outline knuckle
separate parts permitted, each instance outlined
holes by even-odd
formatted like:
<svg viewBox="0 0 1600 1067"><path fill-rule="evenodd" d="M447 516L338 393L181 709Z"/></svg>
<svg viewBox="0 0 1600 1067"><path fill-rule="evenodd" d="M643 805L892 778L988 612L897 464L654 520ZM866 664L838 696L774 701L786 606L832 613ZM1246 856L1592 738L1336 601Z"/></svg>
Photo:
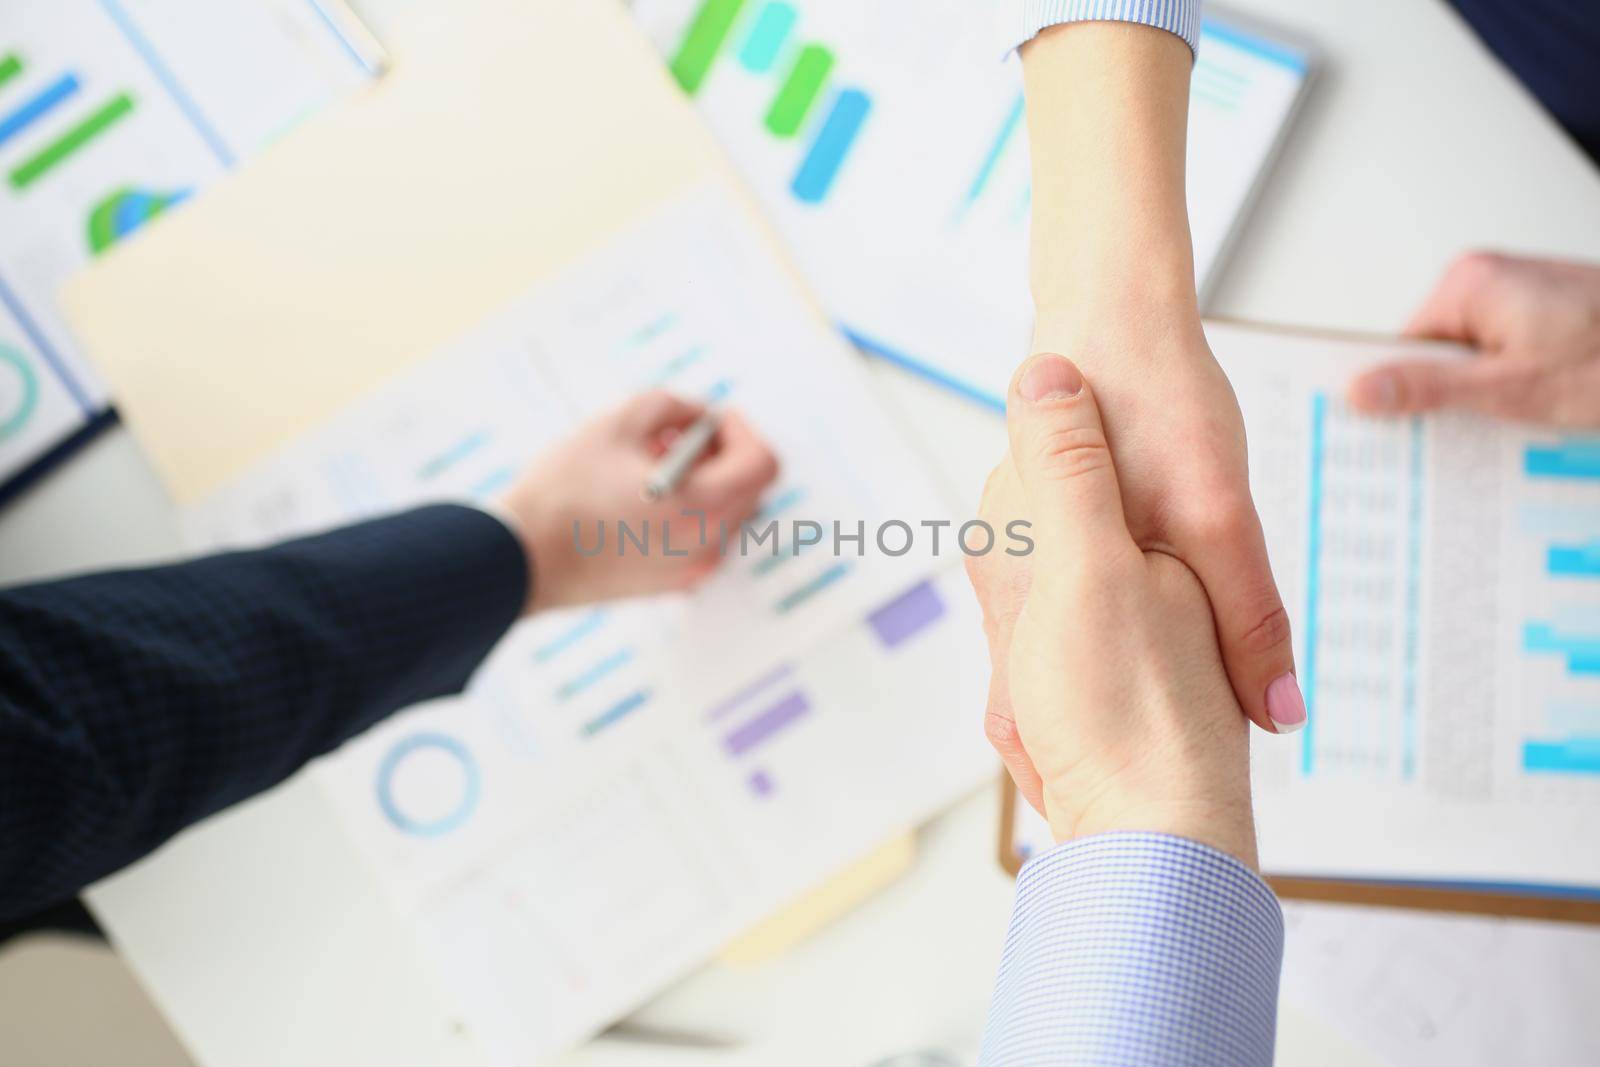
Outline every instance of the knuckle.
<svg viewBox="0 0 1600 1067"><path fill-rule="evenodd" d="M1230 487L1209 493L1192 522L1199 536L1209 543L1221 545L1233 544L1252 535L1258 522L1253 500L1248 491Z"/></svg>
<svg viewBox="0 0 1600 1067"><path fill-rule="evenodd" d="M1247 654L1263 654L1280 648L1289 644L1292 637L1292 628L1287 612L1280 604L1270 609L1240 637L1239 645Z"/></svg>
<svg viewBox="0 0 1600 1067"><path fill-rule="evenodd" d="M1053 480L1066 481L1085 477L1110 468L1111 457L1104 431L1099 426L1075 426L1054 429L1041 433L1033 444L1033 457L1036 468L1043 477Z"/></svg>
<svg viewBox="0 0 1600 1067"><path fill-rule="evenodd" d="M1474 249L1461 254L1451 264L1445 276L1453 283L1461 286L1468 291L1473 291L1494 283L1502 275L1507 263L1507 257L1502 254L1484 249Z"/></svg>
<svg viewBox="0 0 1600 1067"><path fill-rule="evenodd" d="M1014 720L1007 716L991 708L986 713L984 723L984 734L990 745L1003 757L1013 756L1023 751L1021 739Z"/></svg>

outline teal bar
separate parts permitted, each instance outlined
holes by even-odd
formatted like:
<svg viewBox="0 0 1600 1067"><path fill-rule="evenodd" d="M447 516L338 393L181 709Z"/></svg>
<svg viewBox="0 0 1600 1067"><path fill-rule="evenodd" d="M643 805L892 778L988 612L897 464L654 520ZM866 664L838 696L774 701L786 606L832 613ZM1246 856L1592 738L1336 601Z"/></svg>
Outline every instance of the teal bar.
<svg viewBox="0 0 1600 1067"><path fill-rule="evenodd" d="M766 73L771 70L797 20L797 11L791 4L780 2L770 2L762 8L753 27L745 40L739 58L743 67L753 73Z"/></svg>

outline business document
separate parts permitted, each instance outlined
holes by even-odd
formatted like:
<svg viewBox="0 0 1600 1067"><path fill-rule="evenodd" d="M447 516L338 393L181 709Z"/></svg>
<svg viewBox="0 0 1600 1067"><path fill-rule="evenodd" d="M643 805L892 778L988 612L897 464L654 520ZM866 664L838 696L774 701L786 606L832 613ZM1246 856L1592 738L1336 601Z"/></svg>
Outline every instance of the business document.
<svg viewBox="0 0 1600 1067"><path fill-rule="evenodd" d="M107 411L112 398L68 329L58 298L59 288L73 274L255 154L303 118L366 80L370 72L323 5L312 0L13 0L0 15L0 418L0 487Z"/></svg>
<svg viewBox="0 0 1600 1067"><path fill-rule="evenodd" d="M1365 367L1396 358L1474 359L1457 346L1354 340L1209 321L1206 333L1238 396L1249 434L1252 491L1266 534L1275 576L1294 626L1297 670L1310 715L1303 732L1282 737L1253 730L1252 767L1263 869L1273 874L1452 883L1600 895L1600 439L1451 413L1401 418L1358 416L1341 399L1352 376ZM1017 840L1031 853L1049 845L1048 828L1022 803Z"/></svg>
<svg viewBox="0 0 1600 1067"><path fill-rule="evenodd" d="M1032 193L1020 61L1009 56L999 16L1012 5L968 0L637 0L631 9L772 219L831 316L863 350L927 376L987 406L1001 408L1010 372L1026 354L1033 319L1026 263ZM1315 65L1311 49L1223 16L1208 17L1191 81L1187 182L1197 278L1203 295L1271 160Z"/></svg>
<svg viewBox="0 0 1600 1067"><path fill-rule="evenodd" d="M515 627L461 697L420 707L379 725L326 760L316 771L392 906L413 926L459 1009L461 1021L495 1063L525 1064L576 1042L706 959L748 926L984 780L993 766L975 717L982 701L981 629L962 577L917 550L894 559L828 543L734 556L695 594L547 613ZM199 546L247 545L430 499L482 500L500 491L539 450L597 411L651 385L737 407L775 444L784 468L758 520L922 521L950 516L916 460L868 395L860 362L814 315L756 232L715 184L692 191L591 252L443 351L396 375L341 414L185 511L186 530Z"/></svg>

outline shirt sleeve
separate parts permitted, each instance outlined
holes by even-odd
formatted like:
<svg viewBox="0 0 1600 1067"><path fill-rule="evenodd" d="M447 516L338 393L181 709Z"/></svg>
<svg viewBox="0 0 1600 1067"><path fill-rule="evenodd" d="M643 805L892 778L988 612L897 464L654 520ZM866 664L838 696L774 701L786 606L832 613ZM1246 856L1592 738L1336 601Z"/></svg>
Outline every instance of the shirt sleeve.
<svg viewBox="0 0 1600 1067"><path fill-rule="evenodd" d="M982 1067L1014 1067L1051 1063L1129 1067L1267 1067L1272 1063L1283 928L1281 907L1263 880L1233 857L1191 840L1153 833L1116 833L1089 837L1054 848L1023 867L979 1059Z"/></svg>
<svg viewBox="0 0 1600 1067"><path fill-rule="evenodd" d="M1088 21L1122 21L1164 29L1184 39L1193 53L1197 54L1201 28L1201 0L1010 0L1011 11L1004 29L1005 46L1009 51L1018 48L1046 28L1066 23Z"/></svg>
<svg viewBox="0 0 1600 1067"><path fill-rule="evenodd" d="M516 619L530 588L527 560L520 544L501 522L476 509L441 504L254 551L223 554L169 566L91 575L0 591L0 919L23 915L56 902L151 851L179 830L288 777L301 766L403 706L459 691L485 655Z"/></svg>

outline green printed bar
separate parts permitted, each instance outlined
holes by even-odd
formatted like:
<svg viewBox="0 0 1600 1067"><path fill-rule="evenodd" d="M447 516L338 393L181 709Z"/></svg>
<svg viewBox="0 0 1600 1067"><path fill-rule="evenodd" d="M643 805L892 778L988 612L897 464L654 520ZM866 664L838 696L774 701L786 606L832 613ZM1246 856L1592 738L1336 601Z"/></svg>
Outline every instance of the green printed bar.
<svg viewBox="0 0 1600 1067"><path fill-rule="evenodd" d="M744 0L705 0L693 20L670 65L671 72L681 87L691 95L699 89L727 38L734 22L743 6Z"/></svg>
<svg viewBox="0 0 1600 1067"><path fill-rule="evenodd" d="M23 65L19 56L13 53L0 58L0 87L2 87L23 71Z"/></svg>
<svg viewBox="0 0 1600 1067"><path fill-rule="evenodd" d="M776 136L783 138L792 137L798 133L809 110L817 98L834 63L834 56L826 47L812 44L803 49L769 109L765 121L767 129Z"/></svg>
<svg viewBox="0 0 1600 1067"><path fill-rule="evenodd" d="M9 178L11 186L18 191L25 189L133 110L133 100L128 94L120 94L12 171Z"/></svg>

